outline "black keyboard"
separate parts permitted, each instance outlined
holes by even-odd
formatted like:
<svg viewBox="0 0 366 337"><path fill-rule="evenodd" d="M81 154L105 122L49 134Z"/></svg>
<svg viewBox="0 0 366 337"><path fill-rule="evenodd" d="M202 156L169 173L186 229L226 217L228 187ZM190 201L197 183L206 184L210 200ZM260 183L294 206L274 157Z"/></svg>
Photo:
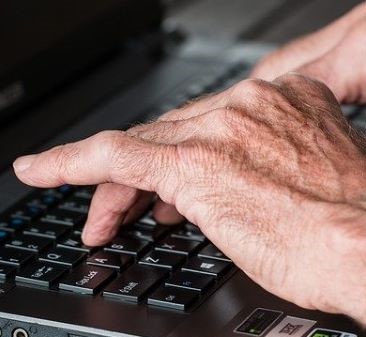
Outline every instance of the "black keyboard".
<svg viewBox="0 0 366 337"><path fill-rule="evenodd" d="M118 236L105 246L96 248L84 246L81 237L93 192L93 187L77 187L66 185L55 189L37 190L0 215L0 277L3 286L22 286L35 287L49 291L65 291L80 295L102 296L106 300L126 301L138 305L158 306L183 311L192 310L201 303L230 277L236 270L231 260L210 243L195 225L187 223L176 226L164 226L157 223L150 213L145 214L134 224L122 227ZM157 115L205 93L221 90L246 76L250 66L243 63L235 63L216 73L210 73L200 78L163 104L148 108Z"/></svg>
<svg viewBox="0 0 366 337"><path fill-rule="evenodd" d="M124 301L138 305L158 306L183 311L190 311L199 305L236 272L236 268L230 260L210 242L194 224L186 223L176 226L164 226L157 223L150 213L143 215L136 223L122 227L118 236L105 246L96 248L85 246L80 238L88 211L93 192L93 187L77 187L66 185L55 189L37 190L0 215L0 271L1 287L22 286L35 287L49 291L67 291L77 295L102 296L105 300ZM150 114L149 118L162 113L200 95L225 89L246 76L249 69L248 64L236 63L228 66L221 74L208 74L185 88L174 97L148 109ZM360 129L366 133L366 110L362 107L346 106L344 110L345 115Z"/></svg>
<svg viewBox="0 0 366 337"><path fill-rule="evenodd" d="M82 243L81 234L93 192L92 187L75 187L66 185L56 189L36 190L1 215L0 222L0 277L5 285L36 287L45 291L64 291L73 293L77 296L102 296L105 300L124 301L138 305L158 306L183 311L191 311L229 278L236 270L231 260L210 243L195 225L186 223L176 226L165 226L156 222L150 212L143 215L136 223L122 227L117 237L103 247L87 247Z"/></svg>

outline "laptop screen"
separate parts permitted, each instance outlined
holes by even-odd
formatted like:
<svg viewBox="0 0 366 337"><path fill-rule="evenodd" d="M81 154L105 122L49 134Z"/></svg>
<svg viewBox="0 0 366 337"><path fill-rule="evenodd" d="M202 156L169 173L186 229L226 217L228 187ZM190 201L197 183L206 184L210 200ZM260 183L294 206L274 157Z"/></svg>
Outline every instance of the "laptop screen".
<svg viewBox="0 0 366 337"><path fill-rule="evenodd" d="M0 5L0 39L1 43L0 62L0 123L14 111L18 110L28 102L44 93L58 83L64 80L74 72L86 66L111 49L124 37L144 29L145 26L151 25L152 21L157 21L158 11L158 1L114 0L64 0L60 1L38 0L1 0Z"/></svg>
<svg viewBox="0 0 366 337"><path fill-rule="evenodd" d="M158 31L162 20L162 6L159 0L0 0L0 168L0 172L8 167L17 155L26 153L39 146L59 132L72 121L77 119L87 112L87 101L80 105L78 99L70 99L68 105L61 104L59 109L47 107L47 102L55 102L62 93L89 76L116 58L125 57L123 49L124 41L143 34L147 31Z"/></svg>

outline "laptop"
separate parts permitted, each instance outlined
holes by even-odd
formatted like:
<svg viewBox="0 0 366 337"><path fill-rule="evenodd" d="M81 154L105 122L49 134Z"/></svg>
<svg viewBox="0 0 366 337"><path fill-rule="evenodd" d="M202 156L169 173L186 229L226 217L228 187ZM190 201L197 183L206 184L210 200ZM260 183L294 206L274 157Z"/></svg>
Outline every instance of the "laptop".
<svg viewBox="0 0 366 337"><path fill-rule="evenodd" d="M0 34L2 45L0 56L0 319L0 336L13 337L233 337L360 337L364 335L357 323L343 316L302 309L267 292L254 283L221 252L207 240L197 227L189 223L168 227L158 224L148 211L135 223L122 228L118 236L104 247L93 248L84 246L80 237L93 191L93 186L63 186L53 189L30 189L16 180L10 164L19 155L82 138L104 129L124 129L137 122L147 120L202 94L221 90L245 77L256 60L270 50L271 46L204 39L188 39L180 44L162 29L164 6L158 0L81 0L77 1L3 0L0 5ZM363 107L345 107L344 112L362 129L365 124Z"/></svg>

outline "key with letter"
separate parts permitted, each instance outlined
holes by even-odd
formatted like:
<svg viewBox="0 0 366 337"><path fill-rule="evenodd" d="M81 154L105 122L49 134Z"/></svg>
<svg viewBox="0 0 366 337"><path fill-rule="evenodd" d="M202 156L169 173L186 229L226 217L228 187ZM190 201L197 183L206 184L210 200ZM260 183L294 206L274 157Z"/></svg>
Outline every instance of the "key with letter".
<svg viewBox="0 0 366 337"><path fill-rule="evenodd" d="M45 254L39 258L39 260L44 261L46 261L50 263L54 263L61 264L67 266L72 267L79 263L81 261L86 257L86 253L84 252L63 248L61 248L57 247L57 248L52 249Z"/></svg>

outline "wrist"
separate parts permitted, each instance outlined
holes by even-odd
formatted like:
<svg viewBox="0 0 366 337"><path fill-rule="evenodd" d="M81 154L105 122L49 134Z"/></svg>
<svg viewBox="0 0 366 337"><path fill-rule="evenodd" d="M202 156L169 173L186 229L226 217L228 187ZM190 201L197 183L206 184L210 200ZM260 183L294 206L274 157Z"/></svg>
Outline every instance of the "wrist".
<svg viewBox="0 0 366 337"><path fill-rule="evenodd" d="M328 270L334 275L326 275L326 277L334 278L334 287L329 288L328 301L329 311L347 315L361 323L366 325L366 265L365 261L366 257L366 211L360 209L347 206L338 207L338 216L332 216L328 244L334 252L334 261L329 263L332 267Z"/></svg>

